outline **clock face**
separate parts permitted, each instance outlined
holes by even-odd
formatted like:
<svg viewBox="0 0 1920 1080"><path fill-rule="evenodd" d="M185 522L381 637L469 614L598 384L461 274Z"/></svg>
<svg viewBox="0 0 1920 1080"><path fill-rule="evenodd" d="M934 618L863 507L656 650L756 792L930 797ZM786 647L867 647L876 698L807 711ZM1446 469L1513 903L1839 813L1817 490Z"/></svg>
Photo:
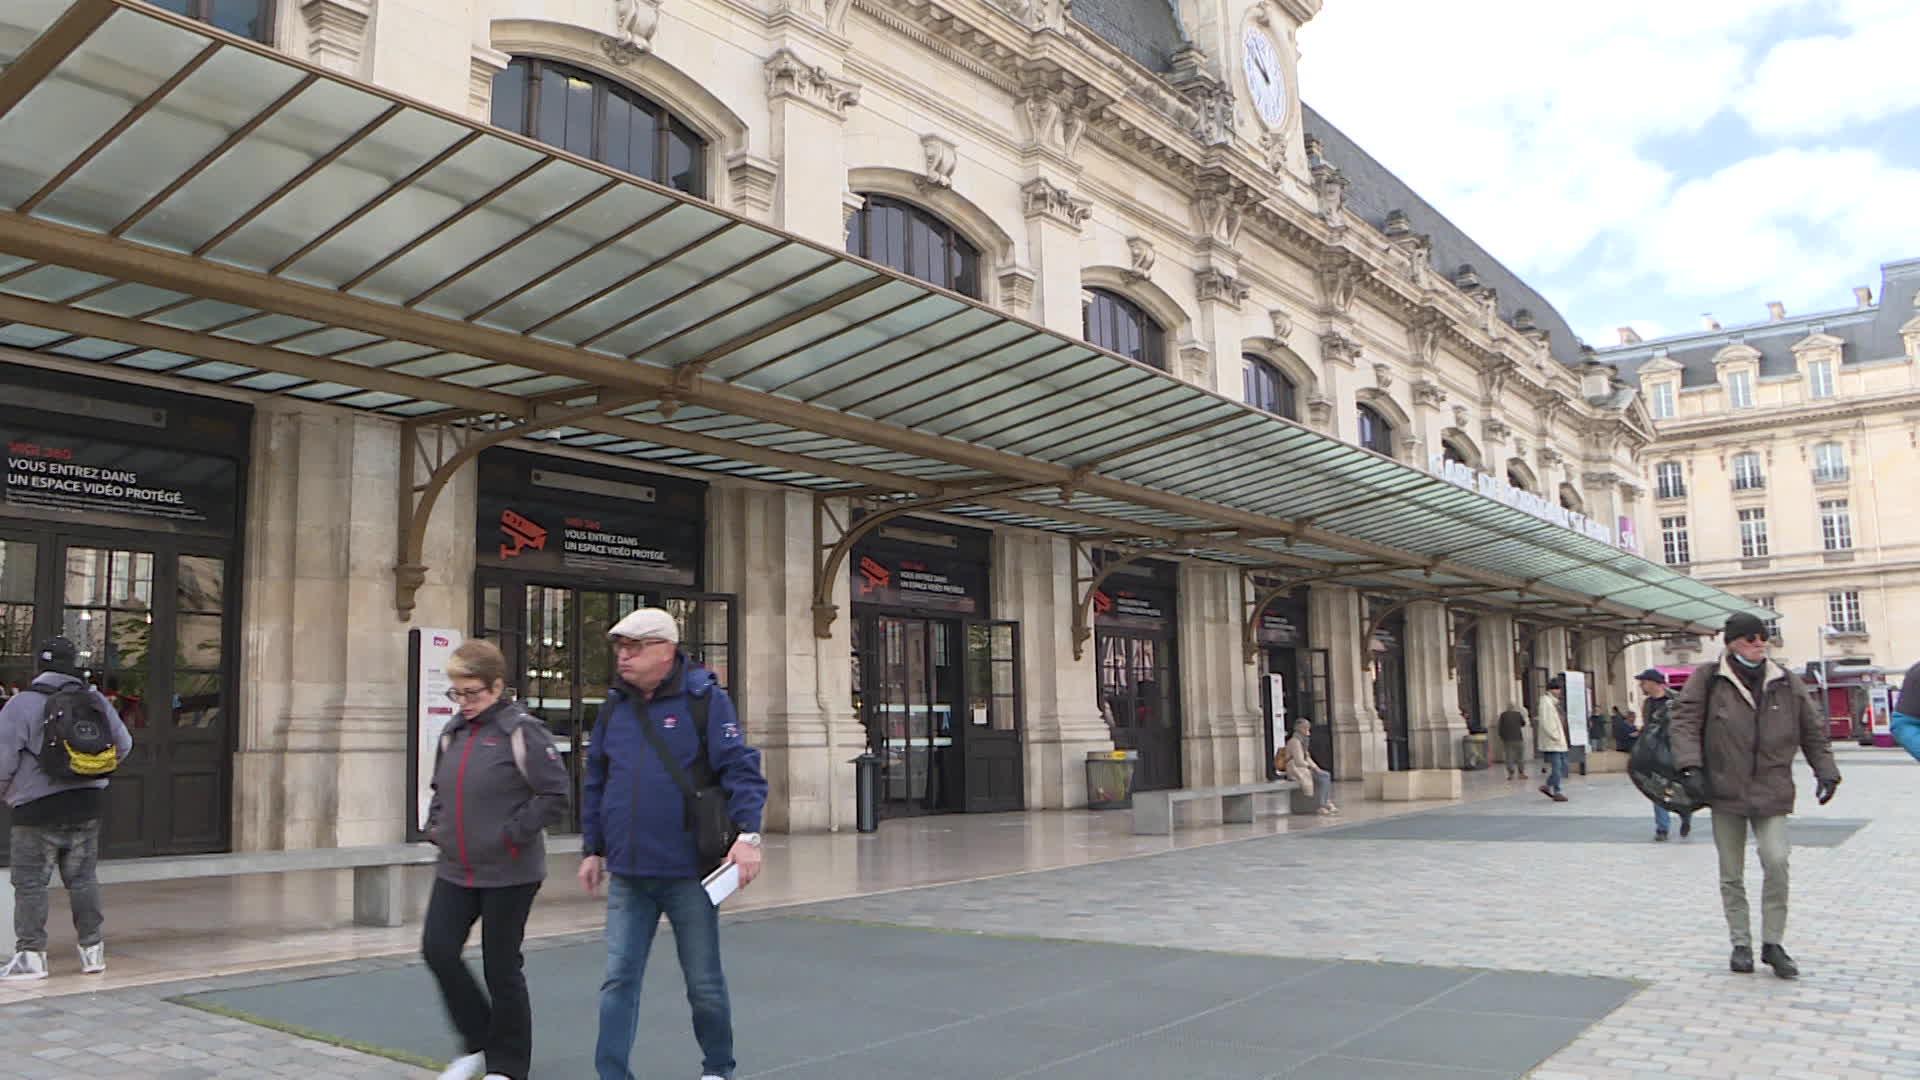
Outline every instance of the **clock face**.
<svg viewBox="0 0 1920 1080"><path fill-rule="evenodd" d="M1287 114L1287 95L1284 76L1277 52L1270 37L1256 28L1248 28L1243 40L1243 59L1246 77L1257 112L1265 125L1271 128L1281 126Z"/></svg>

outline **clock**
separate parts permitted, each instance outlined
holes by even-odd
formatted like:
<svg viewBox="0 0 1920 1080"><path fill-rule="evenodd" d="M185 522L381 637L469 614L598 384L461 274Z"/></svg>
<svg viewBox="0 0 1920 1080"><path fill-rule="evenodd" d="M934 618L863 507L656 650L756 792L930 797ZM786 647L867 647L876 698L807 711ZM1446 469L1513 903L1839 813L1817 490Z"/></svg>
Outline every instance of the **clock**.
<svg viewBox="0 0 1920 1080"><path fill-rule="evenodd" d="M1281 127L1287 115L1288 107L1285 80L1278 53L1270 37L1258 28L1248 27L1243 39L1243 59L1245 74L1255 108L1263 123L1270 128Z"/></svg>

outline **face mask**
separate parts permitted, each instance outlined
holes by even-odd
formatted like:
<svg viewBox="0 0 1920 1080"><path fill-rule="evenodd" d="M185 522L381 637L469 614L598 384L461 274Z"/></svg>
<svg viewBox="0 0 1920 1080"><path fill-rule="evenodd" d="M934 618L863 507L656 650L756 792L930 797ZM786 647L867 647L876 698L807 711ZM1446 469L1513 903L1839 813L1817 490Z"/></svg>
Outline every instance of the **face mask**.
<svg viewBox="0 0 1920 1080"><path fill-rule="evenodd" d="M1749 669L1759 668L1764 661L1757 661L1749 660L1737 653L1732 656L1738 663Z"/></svg>

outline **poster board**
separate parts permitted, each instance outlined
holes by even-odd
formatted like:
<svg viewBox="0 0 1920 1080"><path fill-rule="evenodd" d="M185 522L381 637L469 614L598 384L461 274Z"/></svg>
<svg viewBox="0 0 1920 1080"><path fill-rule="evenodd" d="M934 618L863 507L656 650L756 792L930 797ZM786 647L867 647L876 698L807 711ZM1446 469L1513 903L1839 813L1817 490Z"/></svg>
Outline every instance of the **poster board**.
<svg viewBox="0 0 1920 1080"><path fill-rule="evenodd" d="M1871 731L1877 742L1884 737L1887 741L1881 745L1891 745L1891 725L1892 695L1889 687L1884 683L1876 683L1869 686L1869 706L1871 714Z"/></svg>
<svg viewBox="0 0 1920 1080"><path fill-rule="evenodd" d="M424 839L423 829L430 802L439 735L455 714L455 705L446 695L450 685L446 667L452 653L464 639L460 631L441 628L414 628L409 631L408 656L408 706L410 805L414 809L406 830L408 840Z"/></svg>
<svg viewBox="0 0 1920 1080"><path fill-rule="evenodd" d="M1563 710L1567 724L1567 732L1570 748L1583 749L1589 746L1587 720L1592 710L1585 671L1567 671L1562 673L1565 689Z"/></svg>
<svg viewBox="0 0 1920 1080"><path fill-rule="evenodd" d="M1267 674L1268 721L1272 740L1269 758L1269 773L1273 772L1271 765L1277 759L1279 750L1287 745L1289 721L1286 714L1285 683L1284 677L1279 674Z"/></svg>

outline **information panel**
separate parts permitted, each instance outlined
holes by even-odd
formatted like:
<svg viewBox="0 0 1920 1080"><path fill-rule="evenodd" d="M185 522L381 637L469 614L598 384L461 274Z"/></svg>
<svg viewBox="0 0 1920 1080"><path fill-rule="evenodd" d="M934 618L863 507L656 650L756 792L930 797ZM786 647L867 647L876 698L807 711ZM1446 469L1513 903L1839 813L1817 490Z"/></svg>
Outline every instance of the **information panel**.
<svg viewBox="0 0 1920 1080"><path fill-rule="evenodd" d="M0 439L6 449L3 513L38 520L62 518L120 528L231 535L238 492L238 464L233 460L204 454L0 425Z"/></svg>

